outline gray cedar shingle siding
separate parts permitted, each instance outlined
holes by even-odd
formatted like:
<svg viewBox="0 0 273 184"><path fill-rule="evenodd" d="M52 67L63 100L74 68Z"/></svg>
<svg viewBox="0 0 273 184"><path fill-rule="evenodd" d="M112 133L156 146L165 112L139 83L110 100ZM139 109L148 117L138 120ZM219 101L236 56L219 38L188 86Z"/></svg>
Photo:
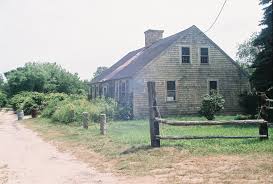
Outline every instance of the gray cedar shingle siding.
<svg viewBox="0 0 273 184"><path fill-rule="evenodd" d="M158 102L161 114L187 114L196 113L199 111L202 98L208 91L208 84L209 80L214 80L218 81L219 93L223 95L226 101L225 106L225 112L230 113L240 112L238 101L238 96L244 89L249 90L249 85L247 76L233 60L221 49L195 26L193 26L185 30L169 37L162 39L147 47L136 50L129 53L99 77L94 80L94 83L117 81L124 79L129 79L129 85L128 96L133 96L129 99L132 100L134 116L140 118L148 115L148 106L146 81L155 81ZM171 80L176 81L176 102L166 102L166 81ZM190 55L191 63L181 63L181 46L190 47ZM200 47L208 47L209 55L209 64L200 64Z"/></svg>

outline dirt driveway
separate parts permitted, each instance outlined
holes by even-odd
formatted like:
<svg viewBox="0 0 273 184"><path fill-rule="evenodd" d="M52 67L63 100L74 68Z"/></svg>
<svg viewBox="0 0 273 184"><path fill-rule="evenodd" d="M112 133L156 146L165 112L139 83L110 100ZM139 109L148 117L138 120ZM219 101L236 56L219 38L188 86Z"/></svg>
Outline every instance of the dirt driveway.
<svg viewBox="0 0 273 184"><path fill-rule="evenodd" d="M66 153L58 151L53 145L43 141L39 135L24 127L21 122L16 121L15 115L10 112L0 112L0 184L95 184L113 183L122 184L143 184L168 183L172 184L207 183L241 183L245 184L254 183L273 183L273 160L272 155L259 154L255 155L220 155L198 156L190 155L182 152L174 148L163 148L156 150L151 150L144 153L149 154L161 155L157 158L159 164L167 163L161 160L166 159L169 164L153 170L145 176L134 176L114 175L115 172L111 169L108 171L113 173L104 173L93 168L94 164L92 161L97 160L101 163L109 163L104 161L99 157L95 159L92 155L85 160L78 157L81 161L77 159L73 155L82 155L78 147L72 148L70 144L64 146L64 151L75 150L74 154ZM116 160L120 162L124 157ZM132 165L136 163L129 160ZM43 133L50 134L50 131Z"/></svg>
<svg viewBox="0 0 273 184"><path fill-rule="evenodd" d="M101 173L92 168L89 167L84 163L75 159L71 154L59 152L55 147L45 142L35 133L30 130L25 128L16 120L16 116L11 112L0 112L0 184L71 184L112 183L125 183L124 179L118 178L109 173Z"/></svg>

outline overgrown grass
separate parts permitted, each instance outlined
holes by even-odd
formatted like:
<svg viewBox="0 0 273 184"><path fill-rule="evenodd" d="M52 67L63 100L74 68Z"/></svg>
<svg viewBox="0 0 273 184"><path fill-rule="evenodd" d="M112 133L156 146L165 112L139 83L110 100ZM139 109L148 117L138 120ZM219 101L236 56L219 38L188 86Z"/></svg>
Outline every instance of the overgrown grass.
<svg viewBox="0 0 273 184"><path fill-rule="evenodd" d="M99 125L95 123L91 123L88 130L85 130L77 124L65 125L54 123L47 119L36 119L35 122L34 127L42 131L48 131L48 129L61 132L60 136L53 137L58 139L86 144L91 148L98 152L101 152L106 155L116 156L133 148L146 149L149 147L150 143L149 127L148 120L118 121L108 123L107 132L106 136L99 135ZM161 143L162 147L167 147L171 146L183 150L189 151L190 153L203 155L210 154L232 154L255 153L273 153L273 138L271 137L266 141L261 141L258 139L220 139L198 140L184 140L174 141L162 140ZM258 126L202 126L180 127L161 125L160 130L160 135L222 135L241 136L258 135ZM183 117L169 117L169 119L190 120L202 120L205 118L193 116L185 116ZM234 116L217 116L215 120L230 120L234 119ZM269 130L269 135L273 135L273 131L271 127Z"/></svg>
<svg viewBox="0 0 273 184"><path fill-rule="evenodd" d="M177 171L185 169L183 164L180 166L175 164L184 161L193 162L198 169L198 162L202 162L208 158L223 158L223 156L232 162L237 162L229 157L238 156L246 160L253 160L253 164L266 163L271 166L272 161L267 160L273 156L273 138L271 137L266 141L260 141L257 139L241 139L237 140L233 139L194 140L166 141L161 141L161 149L151 149L150 144L149 125L148 120L118 121L108 123L107 132L105 136L100 135L99 123L90 123L87 130L82 128L79 123L64 124L53 122L49 119L38 118L25 121L26 125L40 133L45 139L57 142L60 149L71 151L80 159L90 164L95 165L103 170L107 168L114 172L135 176L152 175L156 173L169 175L169 171L173 170ZM161 135L258 135L258 127L254 126L209 126L181 127L169 126L165 125L161 127ZM174 117L174 116L169 119L190 120L205 120L204 118L194 116ZM232 120L235 116L216 116L216 120ZM93 152L99 153L104 158L94 156ZM249 168L249 166L240 166L239 170ZM268 134L273 135L273 131L271 127ZM169 183L174 183L175 179L171 179ZM207 169L213 169L212 165ZM267 172L271 172L270 168Z"/></svg>

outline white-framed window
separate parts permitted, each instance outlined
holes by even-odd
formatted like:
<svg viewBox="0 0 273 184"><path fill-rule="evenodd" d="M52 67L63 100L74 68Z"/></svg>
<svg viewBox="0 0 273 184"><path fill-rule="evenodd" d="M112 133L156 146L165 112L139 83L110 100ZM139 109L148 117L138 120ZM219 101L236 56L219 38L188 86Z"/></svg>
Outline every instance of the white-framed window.
<svg viewBox="0 0 273 184"><path fill-rule="evenodd" d="M176 101L176 81L166 81L166 100L167 102Z"/></svg>
<svg viewBox="0 0 273 184"><path fill-rule="evenodd" d="M207 81L208 94L211 94L213 91L219 93L219 81L216 79L211 79Z"/></svg>
<svg viewBox="0 0 273 184"><path fill-rule="evenodd" d="M208 64L209 62L209 48L207 47L201 47L200 50L200 63L203 64Z"/></svg>
<svg viewBox="0 0 273 184"><path fill-rule="evenodd" d="M181 63L186 64L192 63L191 62L191 50L189 46L182 46L181 49Z"/></svg>

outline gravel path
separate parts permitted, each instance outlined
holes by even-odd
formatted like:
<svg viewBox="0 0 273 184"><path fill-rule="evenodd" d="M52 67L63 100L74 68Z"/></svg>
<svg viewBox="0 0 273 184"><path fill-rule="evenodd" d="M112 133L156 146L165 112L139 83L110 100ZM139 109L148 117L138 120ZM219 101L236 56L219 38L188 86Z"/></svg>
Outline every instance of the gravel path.
<svg viewBox="0 0 273 184"><path fill-rule="evenodd" d="M45 142L35 133L21 125L19 121L16 120L16 116L11 112L0 112L0 184L75 184L89 184L120 183L116 177L110 174L102 173L97 172L94 168L90 168L84 163L77 160L71 154L59 152L53 145Z"/></svg>

